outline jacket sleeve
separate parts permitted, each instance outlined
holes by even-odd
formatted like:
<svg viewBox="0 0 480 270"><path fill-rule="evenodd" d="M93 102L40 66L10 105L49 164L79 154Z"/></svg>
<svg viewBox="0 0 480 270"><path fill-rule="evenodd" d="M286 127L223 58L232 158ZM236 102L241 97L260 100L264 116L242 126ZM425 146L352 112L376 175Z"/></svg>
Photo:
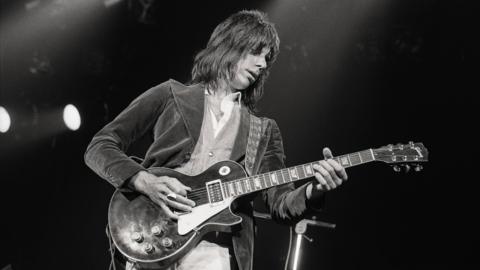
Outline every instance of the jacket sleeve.
<svg viewBox="0 0 480 270"><path fill-rule="evenodd" d="M263 199L274 220L281 223L293 223L303 219L305 215L314 210L310 205L306 196L306 187L308 183L301 186L295 189L293 183L288 184L270 188L263 192ZM271 130L267 148L265 153L261 161L259 169L259 173L263 173L284 168L285 168L285 156L281 134L277 124L274 120L271 120Z"/></svg>
<svg viewBox="0 0 480 270"><path fill-rule="evenodd" d="M89 145L84 156L85 164L101 177L111 183L114 187L119 188L123 186L126 180L145 168L126 155L126 152L130 145L147 132L151 130L159 116L165 107L166 101L171 92L168 81L148 90L138 97L112 121L100 130L93 138Z"/></svg>

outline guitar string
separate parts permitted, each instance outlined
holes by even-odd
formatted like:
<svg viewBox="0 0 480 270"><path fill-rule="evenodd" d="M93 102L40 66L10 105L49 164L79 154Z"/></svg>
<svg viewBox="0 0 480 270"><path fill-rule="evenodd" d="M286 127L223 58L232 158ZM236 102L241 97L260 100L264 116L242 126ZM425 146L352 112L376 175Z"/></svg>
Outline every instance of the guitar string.
<svg viewBox="0 0 480 270"><path fill-rule="evenodd" d="M292 177L286 177L284 176L289 175L289 168L285 168L277 171L271 172L267 174L264 174L257 175L254 177L258 177L264 179L270 178L268 174L273 173L281 174L283 182L284 183L292 182L292 180L297 180L298 179L292 179L290 178ZM193 190L187 194L190 196L196 196L194 195L199 194L203 195L207 193L205 188L201 188L199 189ZM245 182L247 180L251 181L255 178L253 177L249 177L247 178L243 178L235 180L234 180L227 182L230 183ZM309 177L309 175L305 173L305 176ZM267 186L269 185L265 184L265 188L269 187ZM303 164L304 165L302 166L309 165L310 164ZM271 180L267 180L270 182L271 184ZM312 162L311 164L315 163L316 162ZM288 181L289 178L291 179L290 181Z"/></svg>
<svg viewBox="0 0 480 270"><path fill-rule="evenodd" d="M289 168L285 168L274 172L281 175L282 179L282 181L280 182L287 183L292 182L295 180L301 180L299 179L292 179L292 178L289 174ZM200 189L191 190L193 191L189 192L187 196L192 197L196 197L204 195L208 194L207 193L206 188L198 188ZM233 183L244 182L247 180L251 181L255 178L253 177L249 177L247 178L242 178L237 180L229 181L228 183ZM261 174L256 176L265 180L268 175L268 182L272 182L269 178L268 174ZM311 177L308 173L304 173L306 177L300 177L302 178ZM301 166L310 165L307 163L308 164L298 165ZM268 188L268 184L265 184L265 188ZM313 162L309 164L312 164L316 162ZM263 187L263 185L261 189L265 189ZM287 175L291 177L285 177L287 176ZM290 182L288 179L290 178ZM254 190L256 190L255 187Z"/></svg>
<svg viewBox="0 0 480 270"><path fill-rule="evenodd" d="M193 190L192 191L188 193L187 197L189 198L196 199L200 199L205 196L209 194L208 193L205 188L201 188ZM297 179L290 179L290 181L287 179L292 177L285 177L285 176L289 175L289 168L285 168L277 171L275 172L278 173L282 176L283 179L282 179L284 183L293 182L292 180L299 180ZM250 181L255 178L252 177L247 177L249 178L244 178L236 180L231 181L228 183L232 183L245 182L245 180L250 180ZM260 177L264 179L264 182L267 178L266 179L267 174L262 174L257 176ZM308 165L313 164L319 162L317 161L297 166L296 167ZM304 175L307 177L300 177L302 178L311 177L307 174ZM380 157L384 157L385 156L381 154L377 155ZM340 157L344 157L342 156L338 157L336 157L337 161ZM267 183L266 185L265 183L265 188L268 187ZM359 152L355 154L359 154L362 152ZM271 182L270 178L268 182ZM255 192L255 190L257 189L253 188ZM348 155L343 155L346 156ZM225 184L227 183L222 183Z"/></svg>
<svg viewBox="0 0 480 270"><path fill-rule="evenodd" d="M304 176L294 178L294 177L290 175L290 168L286 168L273 172L261 174L253 177L249 177L230 181L221 183L221 188L228 189L225 184L230 183L234 185L236 191L236 184L240 182L244 182L240 185L245 189L246 192L241 191L241 194L252 192L251 191L253 185L253 191L256 191L256 184L251 182L258 177L264 180L260 181L266 186L261 188L262 189L268 188L267 179L271 186L274 186L273 182L270 178L270 173L275 173L281 177L281 184L284 184L298 180L304 179L313 176L306 172L305 166L314 164L319 162L317 161L301 165L295 166L296 171L299 167L303 167L303 170L297 171ZM187 194L187 198L194 200L198 206L209 202L207 188L203 187L198 189L193 190ZM388 157L392 156L379 154L378 156L379 158ZM231 197L236 195L227 194L227 197ZM339 157L336 157L337 162L339 162ZM250 181L248 185L245 181ZM355 164L350 164L348 165L352 166Z"/></svg>

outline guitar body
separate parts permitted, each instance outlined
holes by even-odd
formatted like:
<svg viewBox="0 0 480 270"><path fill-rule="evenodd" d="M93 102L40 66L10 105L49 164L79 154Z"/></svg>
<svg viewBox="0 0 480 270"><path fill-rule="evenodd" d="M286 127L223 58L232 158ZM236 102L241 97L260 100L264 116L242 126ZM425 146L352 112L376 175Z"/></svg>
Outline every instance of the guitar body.
<svg viewBox="0 0 480 270"><path fill-rule="evenodd" d="M242 218L234 214L230 208L233 198L212 205L208 202L207 191L190 198L196 202L196 206L191 214L181 214L178 222L168 218L162 209L147 197L137 192L123 191L117 190L112 196L109 207L108 220L110 234L117 249L129 260L137 263L140 267L148 269L155 269L167 267L182 257L198 243L205 234L212 231L230 232L235 228L232 226L241 224ZM185 185L191 187L192 191L205 189L206 183L220 179L223 183L237 179L246 177L246 173L240 164L232 161L222 161L212 166L201 174L194 176L189 176L167 168L150 168L149 172L158 176L167 176L176 178ZM187 223L189 218L205 220L180 234L178 226L181 221Z"/></svg>

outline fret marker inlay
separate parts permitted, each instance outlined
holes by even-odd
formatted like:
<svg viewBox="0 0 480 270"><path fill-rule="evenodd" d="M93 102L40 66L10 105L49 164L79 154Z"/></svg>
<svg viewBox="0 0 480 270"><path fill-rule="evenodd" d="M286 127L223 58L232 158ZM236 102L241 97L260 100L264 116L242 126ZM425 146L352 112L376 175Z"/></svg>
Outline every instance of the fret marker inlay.
<svg viewBox="0 0 480 270"><path fill-rule="evenodd" d="M312 175L313 173L311 165L307 165L306 167L305 165L306 174L308 175Z"/></svg>
<svg viewBox="0 0 480 270"><path fill-rule="evenodd" d="M275 173L272 173L271 176L272 181L274 184L278 184L278 181L276 176Z"/></svg>
<svg viewBox="0 0 480 270"><path fill-rule="evenodd" d="M257 177L255 177L254 180L254 184L257 189L261 189L262 187L260 183L260 179Z"/></svg>
<svg viewBox="0 0 480 270"><path fill-rule="evenodd" d="M240 182L239 181L235 183L237 184L237 188L239 191L239 193L243 193L243 189Z"/></svg>
<svg viewBox="0 0 480 270"><path fill-rule="evenodd" d="M294 168L292 168L288 171L290 171L291 178L294 179L298 179L297 170Z"/></svg>

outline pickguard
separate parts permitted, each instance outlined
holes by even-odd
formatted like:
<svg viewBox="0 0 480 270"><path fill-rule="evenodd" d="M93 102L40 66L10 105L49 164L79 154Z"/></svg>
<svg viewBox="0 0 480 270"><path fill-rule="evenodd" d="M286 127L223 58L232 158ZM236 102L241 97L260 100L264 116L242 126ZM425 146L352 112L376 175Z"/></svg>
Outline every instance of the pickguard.
<svg viewBox="0 0 480 270"><path fill-rule="evenodd" d="M218 202L214 204L206 203L208 204L201 205L193 208L191 213L180 215L178 221L178 231L179 235L184 235L188 233L200 225L204 222L220 212L230 206L230 205L234 198L229 197L231 198L227 198L221 202Z"/></svg>

